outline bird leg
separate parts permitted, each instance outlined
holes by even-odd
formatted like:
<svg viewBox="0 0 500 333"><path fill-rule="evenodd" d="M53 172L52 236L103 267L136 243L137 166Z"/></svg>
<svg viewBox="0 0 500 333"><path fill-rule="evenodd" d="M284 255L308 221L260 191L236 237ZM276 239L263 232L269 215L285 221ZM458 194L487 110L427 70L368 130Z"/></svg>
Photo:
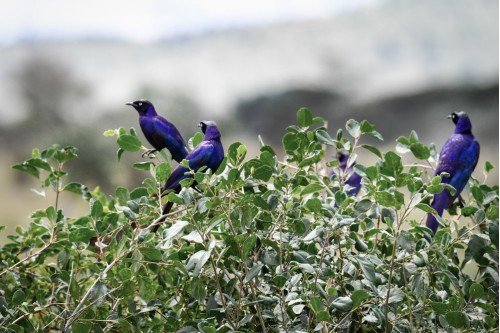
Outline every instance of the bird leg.
<svg viewBox="0 0 500 333"><path fill-rule="evenodd" d="M458 198L458 206L461 208L465 207L465 201L461 195L459 195Z"/></svg>
<svg viewBox="0 0 500 333"><path fill-rule="evenodd" d="M146 156L150 158L154 158L154 157L153 153L155 153L158 151L155 149L150 149L148 150L141 155L143 159ZM151 156L152 154L153 156Z"/></svg>

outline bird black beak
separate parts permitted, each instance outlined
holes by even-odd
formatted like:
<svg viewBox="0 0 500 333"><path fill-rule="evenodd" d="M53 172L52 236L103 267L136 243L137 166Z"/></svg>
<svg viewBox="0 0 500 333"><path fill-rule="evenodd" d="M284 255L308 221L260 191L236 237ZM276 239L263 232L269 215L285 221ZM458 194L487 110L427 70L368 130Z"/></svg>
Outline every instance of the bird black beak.
<svg viewBox="0 0 500 333"><path fill-rule="evenodd" d="M128 102L124 105L129 105L135 107L136 105L132 102Z"/></svg>
<svg viewBox="0 0 500 333"><path fill-rule="evenodd" d="M451 114L447 116L447 119L451 119L453 115L452 116Z"/></svg>

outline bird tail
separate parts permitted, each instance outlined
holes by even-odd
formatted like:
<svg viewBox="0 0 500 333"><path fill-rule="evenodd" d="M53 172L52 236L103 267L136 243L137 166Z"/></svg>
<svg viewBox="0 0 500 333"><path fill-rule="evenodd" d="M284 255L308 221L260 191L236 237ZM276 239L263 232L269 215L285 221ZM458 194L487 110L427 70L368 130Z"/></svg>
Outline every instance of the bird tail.
<svg viewBox="0 0 500 333"><path fill-rule="evenodd" d="M437 213L440 217L442 216L444 209L448 206L450 193L446 190L442 190L444 191L439 194L435 195L431 206ZM427 217L426 226L435 234L439 227L439 223L434 215L429 213Z"/></svg>
<svg viewBox="0 0 500 333"><path fill-rule="evenodd" d="M167 202L164 206L162 210L162 215L164 215L168 214L173 206L173 202ZM158 229L161 223L165 221L165 219L167 218L163 217L161 219L157 221L157 223L151 230L152 232L156 232Z"/></svg>

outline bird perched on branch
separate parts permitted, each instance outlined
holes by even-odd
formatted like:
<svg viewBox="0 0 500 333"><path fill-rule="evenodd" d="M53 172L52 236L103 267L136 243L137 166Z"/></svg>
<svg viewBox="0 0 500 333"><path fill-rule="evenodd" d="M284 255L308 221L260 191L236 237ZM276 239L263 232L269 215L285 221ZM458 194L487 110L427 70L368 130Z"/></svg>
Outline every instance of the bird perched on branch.
<svg viewBox="0 0 500 333"><path fill-rule="evenodd" d="M453 134L445 143L440 153L435 175L439 175L444 172L449 174L449 177L442 177L442 183L451 184L456 190L455 194L452 196L446 188L440 194L435 194L431 205L436 211L439 216L442 216L444 209L449 208L461 192L467 183L478 162L480 150L480 146L471 131L472 125L468 115L464 112L454 112L449 116L455 125L455 129ZM429 228L435 233L439 227L439 223L434 215L428 213L426 225Z"/></svg>
<svg viewBox="0 0 500 333"><path fill-rule="evenodd" d="M198 146L185 157L189 165L189 169L181 165L177 166L167 180L161 191L162 193L168 190L172 190L176 193L179 193L181 189L180 181L187 178L192 178L193 176L190 170L197 172L201 167L206 167L205 171L209 169L215 172L221 163L224 157L224 150L221 141L221 135L215 122L211 121L201 121L199 126L204 134L204 139ZM161 211L163 215L168 214L173 204L172 202L167 202ZM156 224L151 230L155 233L160 224ZM193 183L193 187L197 184Z"/></svg>
<svg viewBox="0 0 500 333"><path fill-rule="evenodd" d="M353 167L355 163L348 168L347 165L349 158L349 154L341 151L337 153L337 159L340 161L339 168L342 172L340 174L336 174L333 170L330 174L330 177L337 177L340 179L344 178L344 185L348 185L352 188L347 191L347 195L352 196L356 196L359 192L361 188L361 176L355 172L354 173Z"/></svg>
<svg viewBox="0 0 500 333"><path fill-rule="evenodd" d="M153 105L149 100L141 99L136 101L127 103L126 104L135 108L139 114L139 122L144 135L148 141L154 148L143 154L143 156L151 153L155 151L161 151L164 147L168 149L173 159L179 163L189 154L184 140L177 128L171 123L157 113Z"/></svg>

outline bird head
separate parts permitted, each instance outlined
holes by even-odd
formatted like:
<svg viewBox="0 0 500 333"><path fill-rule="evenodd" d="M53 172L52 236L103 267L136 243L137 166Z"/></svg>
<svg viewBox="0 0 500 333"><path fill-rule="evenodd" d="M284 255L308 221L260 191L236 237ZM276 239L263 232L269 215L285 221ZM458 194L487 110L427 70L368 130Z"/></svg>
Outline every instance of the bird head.
<svg viewBox="0 0 500 333"><path fill-rule="evenodd" d="M146 113L154 111L154 107L152 103L149 101L144 99L140 99L133 102L129 102L125 104L128 105L129 105L135 108L140 115L145 115Z"/></svg>
<svg viewBox="0 0 500 333"><path fill-rule="evenodd" d="M464 133L471 132L472 126L471 122L468 116L465 112L461 111L457 112L454 112L450 115L447 117L452 120L455 125L456 125L455 129L455 133Z"/></svg>
<svg viewBox="0 0 500 333"><path fill-rule="evenodd" d="M216 123L213 121L201 121L198 126L204 134L205 135L204 140L209 140L213 139L218 138L221 136Z"/></svg>
<svg viewBox="0 0 500 333"><path fill-rule="evenodd" d="M349 157L349 156L346 152L340 151L338 152L337 153L337 158L340 162L342 164L346 164Z"/></svg>

